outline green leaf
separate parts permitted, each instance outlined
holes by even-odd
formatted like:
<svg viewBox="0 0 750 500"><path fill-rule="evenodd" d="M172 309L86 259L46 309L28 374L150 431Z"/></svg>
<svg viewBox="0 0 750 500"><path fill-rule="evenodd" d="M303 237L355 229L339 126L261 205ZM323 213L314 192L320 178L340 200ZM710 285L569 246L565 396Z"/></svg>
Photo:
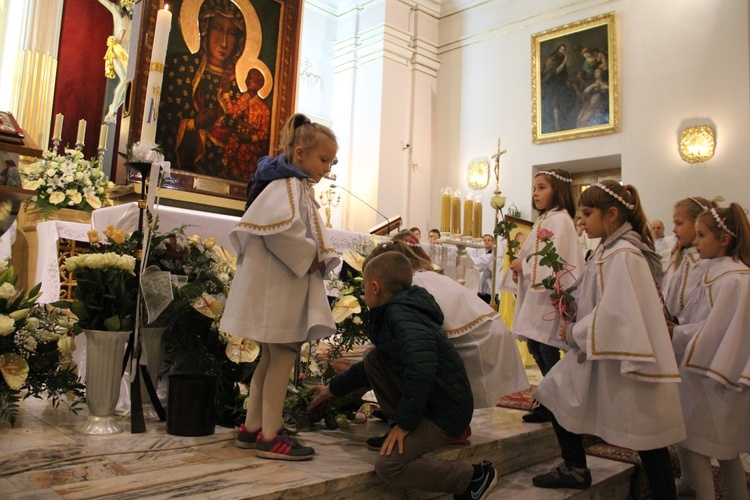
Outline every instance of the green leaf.
<svg viewBox="0 0 750 500"><path fill-rule="evenodd" d="M69 308L79 319L84 321L88 319L89 316L86 310L84 303L79 300L76 300L71 303Z"/></svg>
<svg viewBox="0 0 750 500"><path fill-rule="evenodd" d="M104 326L106 330L111 331L120 331L121 327L120 317L115 315L104 320Z"/></svg>

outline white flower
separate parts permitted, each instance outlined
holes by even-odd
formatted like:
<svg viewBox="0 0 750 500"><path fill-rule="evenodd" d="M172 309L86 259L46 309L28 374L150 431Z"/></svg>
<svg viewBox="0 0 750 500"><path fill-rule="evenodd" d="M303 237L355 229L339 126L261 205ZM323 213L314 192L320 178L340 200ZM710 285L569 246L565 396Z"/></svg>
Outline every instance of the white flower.
<svg viewBox="0 0 750 500"><path fill-rule="evenodd" d="M49 198L49 202L54 205L55 205L59 204L65 200L65 195L58 191L56 191L51 194Z"/></svg>
<svg viewBox="0 0 750 500"><path fill-rule="evenodd" d="M16 288L9 282L4 282L0 287L0 299L4 299L9 300L14 299L18 292Z"/></svg>
<svg viewBox="0 0 750 500"><path fill-rule="evenodd" d="M15 330L15 320L9 316L5 315L0 315L0 336L5 336L11 333Z"/></svg>
<svg viewBox="0 0 750 500"><path fill-rule="evenodd" d="M101 200L97 197L94 195L90 195L86 197L86 201L88 205L95 209L101 208L102 204Z"/></svg>
<svg viewBox="0 0 750 500"><path fill-rule="evenodd" d="M352 321L355 325L359 325L363 323L363 322L360 316L354 316L352 317Z"/></svg>
<svg viewBox="0 0 750 500"><path fill-rule="evenodd" d="M7 269L8 265L7 261L3 259L0 259L0 273L2 273Z"/></svg>
<svg viewBox="0 0 750 500"><path fill-rule="evenodd" d="M57 347L62 357L66 358L72 355L72 353L76 348L73 336L61 335L57 342Z"/></svg>
<svg viewBox="0 0 750 500"><path fill-rule="evenodd" d="M39 188L43 186L44 182L40 179L38 179L31 181L27 181L23 183L23 188L26 189L34 191L38 190Z"/></svg>

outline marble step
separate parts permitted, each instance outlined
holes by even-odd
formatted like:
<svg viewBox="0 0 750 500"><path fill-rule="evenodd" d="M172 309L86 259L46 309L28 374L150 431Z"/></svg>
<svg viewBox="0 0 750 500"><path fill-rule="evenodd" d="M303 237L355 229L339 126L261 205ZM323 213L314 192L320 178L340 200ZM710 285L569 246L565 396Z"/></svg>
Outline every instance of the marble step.
<svg viewBox="0 0 750 500"><path fill-rule="evenodd" d="M631 486L631 478L636 466L630 464L589 456L587 461L592 473L592 486L586 490L564 489L545 489L537 488L532 485L532 477L547 472L561 461L559 457L539 463L522 470L509 474L500 477L497 485L488 497L488 500L512 499L535 500L561 500L565 499L586 500L624 500L629 498Z"/></svg>

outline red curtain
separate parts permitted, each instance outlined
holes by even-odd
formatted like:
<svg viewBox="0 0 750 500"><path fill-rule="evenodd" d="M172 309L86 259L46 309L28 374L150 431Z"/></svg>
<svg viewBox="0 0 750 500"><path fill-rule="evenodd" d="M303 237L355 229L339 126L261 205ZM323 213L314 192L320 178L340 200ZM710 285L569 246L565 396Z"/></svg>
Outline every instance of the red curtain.
<svg viewBox="0 0 750 500"><path fill-rule="evenodd" d="M65 117L63 127L61 148L66 146L74 147L76 141L79 119L85 119L87 123L84 152L87 158L96 155L103 115L105 91L107 80L104 74L104 57L107 47L106 43L107 37L113 34L113 21L111 13L95 0L65 0L64 5L59 50L59 58L54 95L51 131L54 124L54 116L61 112ZM115 134L114 127L110 127L110 134Z"/></svg>

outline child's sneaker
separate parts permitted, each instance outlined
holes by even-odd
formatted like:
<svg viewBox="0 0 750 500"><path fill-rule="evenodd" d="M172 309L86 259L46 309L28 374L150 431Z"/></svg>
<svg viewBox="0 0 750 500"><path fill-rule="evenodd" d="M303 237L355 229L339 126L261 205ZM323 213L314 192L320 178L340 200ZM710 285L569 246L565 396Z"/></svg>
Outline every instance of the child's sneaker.
<svg viewBox="0 0 750 500"><path fill-rule="evenodd" d="M238 430L236 438L236 444L239 448L248 449L255 449L259 431L251 432L247 430L243 423Z"/></svg>
<svg viewBox="0 0 750 500"><path fill-rule="evenodd" d="M486 460L474 465L475 471L475 476L471 481L467 489L460 495L454 495L454 499L459 500L479 500L485 498L495 486L497 482L497 472L490 462Z"/></svg>
<svg viewBox="0 0 750 500"><path fill-rule="evenodd" d="M368 449L375 451L380 451L387 438L389 434L387 433L382 436L374 437L366 439L366 445Z"/></svg>
<svg viewBox="0 0 750 500"><path fill-rule="evenodd" d="M447 445L458 445L466 443L468 439L472 433L471 428L469 425L464 432L460 437L456 438L451 438L444 443Z"/></svg>
<svg viewBox="0 0 750 500"><path fill-rule="evenodd" d="M533 477L532 481L535 486L543 488L561 488L588 489L591 485L592 480L589 468L582 472L577 472L568 468L564 462L562 462L547 473Z"/></svg>
<svg viewBox="0 0 750 500"><path fill-rule="evenodd" d="M295 439L289 436L286 431L282 429L272 440L266 441L261 433L258 434L256 445L256 456L263 458L294 461L298 461L311 459L315 452L313 448L309 447L303 446Z"/></svg>

